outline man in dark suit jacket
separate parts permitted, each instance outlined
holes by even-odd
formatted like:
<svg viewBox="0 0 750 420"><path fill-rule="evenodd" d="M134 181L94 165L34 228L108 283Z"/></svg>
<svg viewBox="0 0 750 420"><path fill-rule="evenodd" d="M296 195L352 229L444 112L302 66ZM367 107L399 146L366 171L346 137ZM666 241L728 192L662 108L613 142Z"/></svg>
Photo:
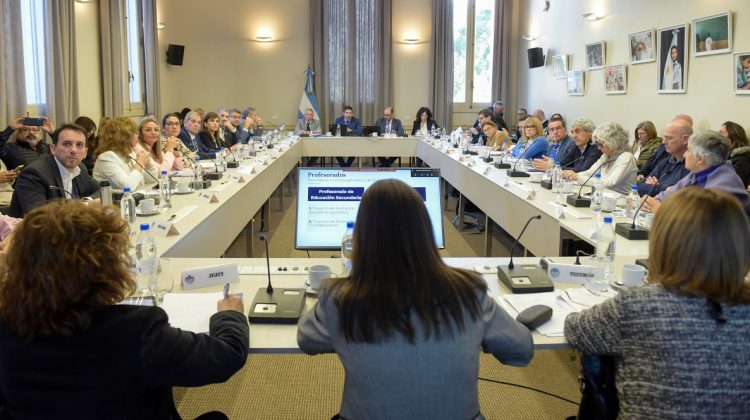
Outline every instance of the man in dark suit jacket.
<svg viewBox="0 0 750 420"><path fill-rule="evenodd" d="M79 198L89 198L99 192L99 184L90 177L86 168L81 162L85 158L87 153L85 129L75 124L65 124L56 130L53 135L53 144L50 148L51 153L43 156L33 162L23 169L16 182L10 206L9 215L13 217L22 217L31 210L45 204L52 199Z"/></svg>
<svg viewBox="0 0 750 420"><path fill-rule="evenodd" d="M400 137L404 137L405 135L402 123L399 119L393 118L393 106L388 106L384 109L383 116L377 120L375 124L378 128L378 135L394 135ZM397 158L395 157L378 157L381 167L389 167L394 163Z"/></svg>
<svg viewBox="0 0 750 420"><path fill-rule="evenodd" d="M343 109L343 114L335 120L334 125L340 126L342 136L363 136L363 126L360 120L353 116L353 108L347 104ZM346 157L346 161L344 157L335 157L341 167L350 167L353 163L355 159L354 157Z"/></svg>

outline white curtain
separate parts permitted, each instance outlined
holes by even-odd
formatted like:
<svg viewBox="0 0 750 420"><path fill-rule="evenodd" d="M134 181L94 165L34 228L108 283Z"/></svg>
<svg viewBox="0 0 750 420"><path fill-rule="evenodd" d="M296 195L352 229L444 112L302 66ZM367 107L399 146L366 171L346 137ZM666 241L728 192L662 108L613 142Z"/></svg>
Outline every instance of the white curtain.
<svg viewBox="0 0 750 420"><path fill-rule="evenodd" d="M495 51L493 58L492 101L501 100L506 102L506 107L509 100L509 82L511 63L511 48L512 26L511 22L512 10L512 0L495 0L495 20L494 41Z"/></svg>
<svg viewBox="0 0 750 420"><path fill-rule="evenodd" d="M46 12L47 22L45 34L46 56L47 115L50 116L55 125L74 121L79 115L79 103L77 81L76 50L75 41L75 23L74 0L46 0Z"/></svg>
<svg viewBox="0 0 750 420"><path fill-rule="evenodd" d="M1 129L20 116L25 115L26 99L21 21L20 0L1 0L0 5L0 25L2 29L2 36L0 40L0 56L2 60L0 64L0 109Z"/></svg>
<svg viewBox="0 0 750 420"><path fill-rule="evenodd" d="M144 64L145 70L144 77L146 96L146 113L153 113L160 119L161 113L159 95L159 79L158 66L159 52L157 34L157 25L156 0L141 0L143 21L144 57Z"/></svg>
<svg viewBox="0 0 750 420"><path fill-rule="evenodd" d="M317 92L321 111L321 121L324 126L341 114L344 105L351 105L354 109L355 115L365 124L370 124L381 114L384 107L391 104L393 96L392 78L391 25L392 0L311 0L311 40Z"/></svg>
<svg viewBox="0 0 750 420"><path fill-rule="evenodd" d="M124 5L122 0L99 0L99 15L101 44L102 76L104 115L112 117L117 116L122 116L124 111L123 81L127 77L123 70L123 52L125 32L125 22Z"/></svg>

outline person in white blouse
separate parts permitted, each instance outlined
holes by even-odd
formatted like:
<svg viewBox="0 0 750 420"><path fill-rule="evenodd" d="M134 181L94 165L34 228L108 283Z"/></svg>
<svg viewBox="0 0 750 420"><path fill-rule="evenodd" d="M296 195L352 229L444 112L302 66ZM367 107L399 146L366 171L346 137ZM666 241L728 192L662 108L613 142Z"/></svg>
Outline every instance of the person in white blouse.
<svg viewBox="0 0 750 420"><path fill-rule="evenodd" d="M586 171L576 173L569 170L563 171L563 178L576 180L579 185L592 185L594 181L593 174L597 171L601 171L601 184L606 188L625 195L630 191L631 185L635 184L637 172L636 161L633 154L628 149L628 134L619 123L607 122L596 127L591 137L602 153L601 158Z"/></svg>
<svg viewBox="0 0 750 420"><path fill-rule="evenodd" d="M127 117L117 117L101 128L97 153L98 155L93 172L93 177L98 181L108 180L113 189L122 189L129 187L134 190L142 185L156 183L155 179L158 174L159 167L152 164L150 154L145 150L136 151L135 148L138 143L138 129L135 123ZM148 170L149 174L143 173Z"/></svg>
<svg viewBox="0 0 750 420"><path fill-rule="evenodd" d="M159 172L166 171L169 173L183 169L183 163L179 151L175 150L177 143L181 141L175 136L166 137L166 152L163 152L160 141L160 129L157 121L150 117L145 117L140 122L138 128L138 143L135 148L136 152L143 150L149 152L152 167L158 168Z"/></svg>

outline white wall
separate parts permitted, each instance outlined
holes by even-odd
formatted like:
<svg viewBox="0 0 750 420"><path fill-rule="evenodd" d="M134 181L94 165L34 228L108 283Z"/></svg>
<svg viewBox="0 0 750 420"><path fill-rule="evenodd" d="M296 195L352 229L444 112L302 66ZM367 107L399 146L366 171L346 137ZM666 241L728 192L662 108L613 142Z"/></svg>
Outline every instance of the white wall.
<svg viewBox="0 0 750 420"><path fill-rule="evenodd" d="M428 105L430 84L429 79L430 65L429 61L432 45L431 22L431 0L394 0L392 14L392 41L394 101L393 105L397 118L401 119L405 129L409 130L419 107ZM420 39L419 43L414 45L404 44L402 40L413 37Z"/></svg>
<svg viewBox="0 0 750 420"><path fill-rule="evenodd" d="M543 13L543 0L521 1L519 34L544 35L534 42L520 41L517 57L518 85L518 104L529 109L542 108L548 116L555 112L561 113L569 120L586 116L598 123L609 121L619 122L630 132L639 121L652 120L659 131L675 114L684 113L693 116L696 129L718 129L721 123L727 120L733 120L747 127L750 123L747 110L750 105L750 96L736 96L731 89L734 72L731 54L694 57L691 52L688 59L687 94L657 94L657 62L627 66L627 95L604 95L603 70L585 71L585 95L580 97L567 96L565 80L552 78L551 54L570 54L569 69L585 69L584 44L606 40L606 65L629 63L627 34L651 28L667 27L687 23L694 19L730 10L734 11L733 52L750 51L750 3L745 0L658 0L563 0L552 1L550 12ZM542 68L528 70L526 48L539 46L549 51L548 65ZM581 15L592 11L609 15L605 19L595 22L585 21Z"/></svg>
<svg viewBox="0 0 750 420"><path fill-rule="evenodd" d="M102 80L100 68L101 54L99 32L98 7L97 2L85 3L75 2L75 37L77 72L77 80L79 100L79 114L91 118L97 125L103 111L102 88Z"/></svg>

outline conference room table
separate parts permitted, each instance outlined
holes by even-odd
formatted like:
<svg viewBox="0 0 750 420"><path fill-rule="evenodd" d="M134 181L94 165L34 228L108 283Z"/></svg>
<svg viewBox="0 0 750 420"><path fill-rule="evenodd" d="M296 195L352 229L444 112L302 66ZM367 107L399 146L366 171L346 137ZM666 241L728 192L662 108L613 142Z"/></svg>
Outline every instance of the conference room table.
<svg viewBox="0 0 750 420"><path fill-rule="evenodd" d="M208 189L214 202L197 199L197 193L173 196L171 208L144 221L167 221L171 218L180 234L156 238L159 251L164 257L219 257L252 220L254 216L269 200L274 191L279 190L279 198L283 200L286 190L283 186L285 179L294 179L294 170L303 156L415 156L431 167L440 169L442 178L461 192L462 197L472 201L493 221L512 236L517 237L529 216L540 215L540 219L531 223L520 242L527 251L537 256L560 256L564 239L577 239L595 246L595 241L592 237L596 217L603 217L587 208L574 209L566 205L555 204L555 195L527 178L509 178L505 170L497 169L476 156L463 155L460 151L447 147L444 142L432 139L424 140L415 138L313 137L289 140L271 150L260 151L256 157L243 160L239 169L229 169L227 174ZM616 246L618 255L645 256L648 251L648 241L628 240L618 235ZM241 175L242 180L230 179L230 174ZM615 222L627 222L627 218L615 218ZM487 242L491 239L491 229L487 229ZM265 215L271 215L270 205ZM486 257L491 254L488 246Z"/></svg>
<svg viewBox="0 0 750 420"><path fill-rule="evenodd" d="M173 293L210 293L218 298L223 288L223 284L195 289L185 290L179 280L182 270L199 267L213 266L221 264L237 264L239 268L254 267L253 274L239 274L239 281L230 285L230 292L242 292L246 314L249 310L255 293L260 289L266 290L267 281L266 258L176 258L162 260L162 271L159 276L170 276L175 283ZM313 265L328 265L335 276L343 276L345 272L339 259L323 258L269 258L272 269L272 283L275 288L304 288L308 277L304 269ZM297 325L271 324L259 324L251 323L250 328L250 350L255 353L295 353L300 352L296 339ZM444 261L450 266L474 270L478 267L486 268L508 263L508 258L445 258ZM511 293L500 281L495 273L481 274L487 283L489 294L503 307L512 313L502 296ZM534 330L532 334L535 349L557 349L569 347L564 337L547 337ZM205 317L215 310L215 302L208 308L187 308L193 316L207 310ZM622 265L634 262L628 257L619 257L615 262L615 272L619 273ZM317 300L317 295L307 294L304 311L311 309ZM514 258L514 264L528 264L538 262L538 258ZM563 289L582 286L581 284L557 283L556 288ZM556 262L573 263L574 257L555 258ZM172 324L181 327L180 319L169 314ZM279 271L279 267L287 267L287 271Z"/></svg>

